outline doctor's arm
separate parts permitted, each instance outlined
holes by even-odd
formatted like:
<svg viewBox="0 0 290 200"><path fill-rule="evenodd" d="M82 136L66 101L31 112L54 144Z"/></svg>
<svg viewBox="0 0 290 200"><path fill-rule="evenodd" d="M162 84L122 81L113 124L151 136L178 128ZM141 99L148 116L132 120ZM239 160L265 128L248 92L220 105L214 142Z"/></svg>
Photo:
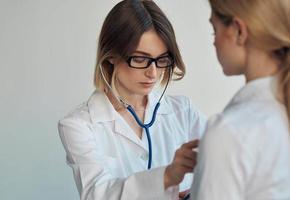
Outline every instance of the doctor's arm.
<svg viewBox="0 0 290 200"><path fill-rule="evenodd" d="M131 199L175 199L178 195L178 187L171 187L178 183L183 175L184 170L190 171L193 170L182 166L181 168L179 163L183 163L182 159L186 157L184 150L180 150L172 165L157 168L136 173L126 178L119 178L117 172L119 169L115 159L101 154L100 148L97 144L90 128L82 119L73 119L60 120L59 127L59 133L67 155L67 164L73 169L74 177L78 190L80 194L81 200L87 200L104 199L108 200ZM187 145L182 149L186 149ZM188 145L192 146L193 144Z"/></svg>

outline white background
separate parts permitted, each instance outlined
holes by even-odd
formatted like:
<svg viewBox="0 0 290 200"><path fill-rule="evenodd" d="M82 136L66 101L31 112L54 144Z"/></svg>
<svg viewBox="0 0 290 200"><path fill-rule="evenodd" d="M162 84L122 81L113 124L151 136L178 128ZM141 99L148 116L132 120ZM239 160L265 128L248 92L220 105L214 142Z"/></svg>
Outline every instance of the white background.
<svg viewBox="0 0 290 200"><path fill-rule="evenodd" d="M70 168L65 164L65 153L57 133L57 121L74 107L87 99L93 90L93 77L97 39L104 18L109 11L117 1L99 0L0 0L0 136L0 200L7 200L78 200L78 195ZM208 115L220 112L238 88L242 85L244 80L240 77L229 78L224 76L215 56L215 51L213 45L212 29L208 21L210 10L206 0L160 0L156 1L168 16L174 26L180 49L187 67L187 75L182 81L171 84L168 94L181 94L189 96L195 105Z"/></svg>

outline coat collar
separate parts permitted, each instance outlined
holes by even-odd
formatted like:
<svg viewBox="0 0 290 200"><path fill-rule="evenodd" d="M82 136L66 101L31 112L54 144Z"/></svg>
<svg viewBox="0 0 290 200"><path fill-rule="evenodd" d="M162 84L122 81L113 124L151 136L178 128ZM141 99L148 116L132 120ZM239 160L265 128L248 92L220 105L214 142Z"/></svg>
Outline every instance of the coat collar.
<svg viewBox="0 0 290 200"><path fill-rule="evenodd" d="M90 115L92 122L98 122L113 121L117 119L118 114L115 110L113 106L110 102L105 93L98 90L95 90L89 99L87 103ZM148 96L148 104L146 109L146 113L153 113L154 108L160 97L160 94L154 93L156 92L151 92ZM158 110L157 115L168 114L172 112L170 107L166 100L167 99L163 97L160 103L161 104Z"/></svg>
<svg viewBox="0 0 290 200"><path fill-rule="evenodd" d="M124 123L124 119L121 118L119 114L114 108L107 97L104 93L97 90L96 89L89 99L87 104L91 119L93 123L103 122L107 122L112 121L114 125L114 132L121 135L125 137L139 146L148 152L148 145L145 141L146 135L143 129L143 133L141 141L130 127L127 123ZM158 94L150 93L148 97L148 104L146 109L145 118L145 122L147 123L151 120L153 111L157 102L158 102L159 98ZM160 115L172 113L171 109L165 99L162 99L160 103L161 104L156 115ZM158 123L158 116L157 116L154 124Z"/></svg>

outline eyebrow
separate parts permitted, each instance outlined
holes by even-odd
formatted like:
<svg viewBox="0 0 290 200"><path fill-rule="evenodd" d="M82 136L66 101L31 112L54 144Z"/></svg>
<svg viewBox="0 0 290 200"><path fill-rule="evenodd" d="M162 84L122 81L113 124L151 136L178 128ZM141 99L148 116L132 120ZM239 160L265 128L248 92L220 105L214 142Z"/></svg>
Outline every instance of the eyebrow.
<svg viewBox="0 0 290 200"><path fill-rule="evenodd" d="M138 51L134 51L133 54L136 53L142 54L147 56L151 56L152 55L146 52L140 51L136 50ZM158 56L158 57L163 56L169 54L169 52L167 51L163 53Z"/></svg>

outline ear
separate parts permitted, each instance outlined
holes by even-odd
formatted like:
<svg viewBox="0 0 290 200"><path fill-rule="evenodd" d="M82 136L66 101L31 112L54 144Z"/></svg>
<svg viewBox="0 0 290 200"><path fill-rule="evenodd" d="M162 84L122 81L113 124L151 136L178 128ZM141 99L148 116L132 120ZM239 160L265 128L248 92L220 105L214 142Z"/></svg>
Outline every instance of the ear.
<svg viewBox="0 0 290 200"><path fill-rule="evenodd" d="M241 19L237 17L234 17L232 23L232 24L234 28L236 33L235 32L236 36L236 41L238 45L245 45L246 42L248 37L248 30L246 25L244 21Z"/></svg>
<svg viewBox="0 0 290 200"><path fill-rule="evenodd" d="M115 58L112 57L107 60L110 64L110 65L114 66L115 62Z"/></svg>

